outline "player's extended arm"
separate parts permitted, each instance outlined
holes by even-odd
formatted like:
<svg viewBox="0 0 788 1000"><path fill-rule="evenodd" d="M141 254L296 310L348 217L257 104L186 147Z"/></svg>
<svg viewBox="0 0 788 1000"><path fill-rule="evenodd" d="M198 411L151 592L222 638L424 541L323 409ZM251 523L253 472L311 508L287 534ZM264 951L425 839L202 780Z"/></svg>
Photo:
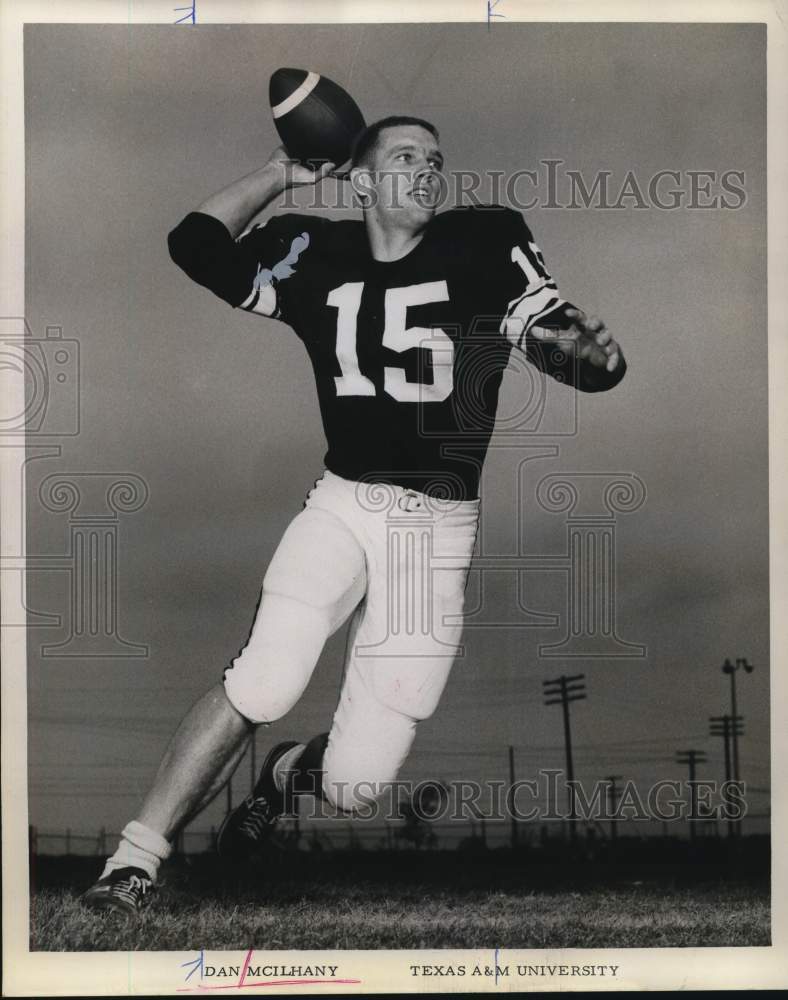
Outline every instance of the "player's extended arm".
<svg viewBox="0 0 788 1000"><path fill-rule="evenodd" d="M552 354L555 350L563 357L575 362L569 368L573 372L572 383L578 389L589 393L610 390L623 379L627 367L621 347L598 318L589 318L580 310L573 306L567 305L557 311L560 315L560 327L537 324L531 327L526 338L529 358L548 374L553 374L552 368L566 372L566 363L553 364Z"/></svg>
<svg viewBox="0 0 788 1000"><path fill-rule="evenodd" d="M496 258L496 274L502 275L503 293L510 300L500 330L514 346L525 351L529 361L546 374L583 392L598 392L613 388L625 376L626 364L621 349L598 318L588 319L585 314L562 297L529 228L520 214L506 209L498 219L503 228L499 245L506 249L506 259Z"/></svg>

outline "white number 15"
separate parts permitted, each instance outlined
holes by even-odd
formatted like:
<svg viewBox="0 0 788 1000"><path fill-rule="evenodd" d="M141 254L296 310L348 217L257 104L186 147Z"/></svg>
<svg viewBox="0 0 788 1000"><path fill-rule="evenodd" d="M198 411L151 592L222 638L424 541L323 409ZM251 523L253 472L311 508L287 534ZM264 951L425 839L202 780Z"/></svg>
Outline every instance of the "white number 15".
<svg viewBox="0 0 788 1000"><path fill-rule="evenodd" d="M430 350L432 357L433 383L409 382L403 368L386 366L384 370L384 391L399 402L441 402L451 394L453 387L453 342L441 328L406 327L407 307L449 300L447 281L442 280L389 289L385 293L385 318L382 345L398 353L414 348ZM334 289L328 295L327 304L338 309L336 352L342 375L334 378L338 395L374 396L375 384L359 370L357 348L357 319L364 286L364 282L348 282Z"/></svg>

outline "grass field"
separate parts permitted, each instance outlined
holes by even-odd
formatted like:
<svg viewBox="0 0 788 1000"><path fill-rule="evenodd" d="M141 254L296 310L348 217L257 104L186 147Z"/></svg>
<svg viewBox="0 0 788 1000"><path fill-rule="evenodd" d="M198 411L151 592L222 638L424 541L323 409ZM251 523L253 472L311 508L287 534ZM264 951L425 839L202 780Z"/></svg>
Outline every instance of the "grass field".
<svg viewBox="0 0 788 1000"><path fill-rule="evenodd" d="M764 946L770 944L769 885L763 875L731 881L701 870L659 867L631 872L543 865L535 868L499 857L491 859L423 854L404 862L402 857L290 856L240 872L220 870L210 858L170 868L150 908L138 919L94 914L81 906L77 896L96 876L96 863L45 864L39 859L31 912L31 949L44 951L99 950L300 949L502 948Z"/></svg>

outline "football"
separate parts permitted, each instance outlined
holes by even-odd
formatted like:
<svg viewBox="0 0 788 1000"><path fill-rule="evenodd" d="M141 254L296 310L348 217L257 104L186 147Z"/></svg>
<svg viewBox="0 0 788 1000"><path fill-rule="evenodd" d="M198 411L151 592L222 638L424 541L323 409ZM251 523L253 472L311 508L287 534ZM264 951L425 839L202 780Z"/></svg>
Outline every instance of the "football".
<svg viewBox="0 0 788 1000"><path fill-rule="evenodd" d="M357 104L345 90L330 79L315 72L290 68L279 68L271 75L269 87L269 98L275 126L289 157L306 164L316 161L330 161L338 167L349 159L354 140L365 126L365 120Z"/></svg>

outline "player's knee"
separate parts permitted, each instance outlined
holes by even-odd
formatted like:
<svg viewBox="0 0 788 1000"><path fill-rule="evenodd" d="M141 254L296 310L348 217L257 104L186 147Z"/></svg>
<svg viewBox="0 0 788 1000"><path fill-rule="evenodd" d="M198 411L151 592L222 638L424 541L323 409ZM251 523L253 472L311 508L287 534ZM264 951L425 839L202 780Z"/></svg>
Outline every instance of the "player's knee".
<svg viewBox="0 0 788 1000"><path fill-rule="evenodd" d="M257 724L271 724L286 715L297 701L297 695L293 696L284 686L278 689L271 685L257 682L255 675L239 670L236 664L225 672L224 685L226 696L235 709L250 722Z"/></svg>
<svg viewBox="0 0 788 1000"><path fill-rule="evenodd" d="M356 731L351 738L335 740L330 745L325 755L322 785L323 798L337 811L367 817L375 815L375 808L388 796L413 742L417 720L391 711L383 717L378 715L379 726L372 732Z"/></svg>
<svg viewBox="0 0 788 1000"><path fill-rule="evenodd" d="M252 632L246 645L224 674L225 691L230 702L244 717L257 724L277 721L291 710L305 689L329 632L329 619L325 611L279 595L268 594L264 591Z"/></svg>
<svg viewBox="0 0 788 1000"><path fill-rule="evenodd" d="M415 668L409 664L403 666L377 670L374 675L372 685L376 701L387 710L413 722L423 721L431 717L436 710L445 687L453 657L436 656L430 660L421 660Z"/></svg>
<svg viewBox="0 0 788 1000"><path fill-rule="evenodd" d="M287 714L298 699L298 694L294 696L285 689L276 690L269 687L255 684L254 679L237 674L234 667L226 672L224 680L225 691L228 699L235 709L249 721L256 724L271 724Z"/></svg>
<svg viewBox="0 0 788 1000"><path fill-rule="evenodd" d="M432 716L435 712L439 703L440 693L433 697L425 698L414 698L402 713L408 720L414 724L426 720Z"/></svg>

